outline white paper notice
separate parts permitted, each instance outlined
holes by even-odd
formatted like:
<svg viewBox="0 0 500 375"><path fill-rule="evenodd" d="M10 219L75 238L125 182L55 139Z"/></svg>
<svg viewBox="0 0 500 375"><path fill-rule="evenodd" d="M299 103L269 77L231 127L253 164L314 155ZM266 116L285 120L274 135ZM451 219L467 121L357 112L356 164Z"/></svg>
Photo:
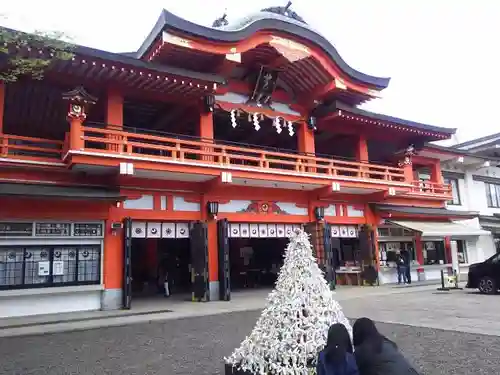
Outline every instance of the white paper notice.
<svg viewBox="0 0 500 375"><path fill-rule="evenodd" d="M40 261L42 262L38 262L38 276L46 276L50 275L50 262L48 261Z"/></svg>
<svg viewBox="0 0 500 375"><path fill-rule="evenodd" d="M55 276L60 276L64 275L64 262L62 261L54 261L53 264L53 273L51 273Z"/></svg>

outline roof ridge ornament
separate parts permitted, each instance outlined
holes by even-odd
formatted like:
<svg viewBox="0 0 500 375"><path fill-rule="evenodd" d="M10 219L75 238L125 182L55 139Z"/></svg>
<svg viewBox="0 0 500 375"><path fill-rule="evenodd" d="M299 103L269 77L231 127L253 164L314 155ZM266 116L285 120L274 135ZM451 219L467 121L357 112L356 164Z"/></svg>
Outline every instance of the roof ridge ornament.
<svg viewBox="0 0 500 375"><path fill-rule="evenodd" d="M218 28L223 27L228 25L229 23L227 19L227 7L224 11L223 15L215 20L212 25L213 28Z"/></svg>
<svg viewBox="0 0 500 375"><path fill-rule="evenodd" d="M291 5L292 5L292 1L288 1L288 2L285 7L281 6L271 7L265 8L260 11L265 12L266 12L278 14L295 20L305 24L307 25L307 22L300 16L294 11L290 9Z"/></svg>

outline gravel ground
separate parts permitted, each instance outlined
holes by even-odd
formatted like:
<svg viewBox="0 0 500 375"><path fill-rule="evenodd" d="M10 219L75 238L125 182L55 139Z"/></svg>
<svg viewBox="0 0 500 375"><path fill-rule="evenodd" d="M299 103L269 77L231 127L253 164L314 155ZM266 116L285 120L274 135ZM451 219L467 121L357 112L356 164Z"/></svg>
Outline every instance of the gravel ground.
<svg viewBox="0 0 500 375"><path fill-rule="evenodd" d="M230 314L126 326L79 332L54 334L49 335L0 339L0 374L18 375L69 375L97 374L146 375L160 374L169 375L189 375L222 374L222 357L229 354L251 330L260 312L240 312ZM379 329L398 344L403 351L421 370L423 374L498 374L500 366L500 337L469 334L400 325L378 323Z"/></svg>

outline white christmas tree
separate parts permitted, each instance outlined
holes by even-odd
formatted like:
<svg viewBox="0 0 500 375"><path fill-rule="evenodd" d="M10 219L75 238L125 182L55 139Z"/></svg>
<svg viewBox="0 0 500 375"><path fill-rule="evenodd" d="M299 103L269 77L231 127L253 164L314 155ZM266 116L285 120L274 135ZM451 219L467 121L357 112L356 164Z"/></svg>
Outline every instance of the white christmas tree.
<svg viewBox="0 0 500 375"><path fill-rule="evenodd" d="M352 335L352 329L328 284L313 255L308 235L303 230L297 230L291 236L285 254L284 263L280 271L275 288L268 296L267 304L251 333L233 353L230 357L225 358L226 363L241 371L261 375L275 374L280 375L308 375L311 371L311 365L315 365L318 353L324 348L329 327L334 323L344 324Z"/></svg>

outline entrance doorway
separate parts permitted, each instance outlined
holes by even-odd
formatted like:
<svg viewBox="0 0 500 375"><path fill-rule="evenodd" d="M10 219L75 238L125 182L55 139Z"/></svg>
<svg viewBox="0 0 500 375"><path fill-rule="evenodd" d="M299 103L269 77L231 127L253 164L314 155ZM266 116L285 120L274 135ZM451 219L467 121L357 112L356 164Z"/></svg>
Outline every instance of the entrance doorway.
<svg viewBox="0 0 500 375"><path fill-rule="evenodd" d="M180 298L184 300L208 300L208 266L207 233L206 224L201 222L191 223L168 223L136 222L127 217L124 222L124 269L123 308L130 309L132 297L151 297L155 296Z"/></svg>
<svg viewBox="0 0 500 375"><path fill-rule="evenodd" d="M336 238L332 240L332 246L334 257L334 263L340 267L361 267L362 263L360 254L359 243L359 239L355 238Z"/></svg>
<svg viewBox="0 0 500 375"><path fill-rule="evenodd" d="M132 238L131 262L132 266L132 293L134 298L141 297L145 297L188 294L191 290L191 265L190 242L189 238L174 239L156 238ZM168 281L168 289L165 291L165 281Z"/></svg>
<svg viewBox="0 0 500 375"><path fill-rule="evenodd" d="M248 288L271 287L275 284L278 273L283 263L284 252L288 242L286 238L231 238L229 241L229 251L231 284L234 290Z"/></svg>
<svg viewBox="0 0 500 375"><path fill-rule="evenodd" d="M229 237L228 242L229 252L230 284L232 290L251 288L267 288L271 287L275 284L278 273L283 263L284 251L289 241L288 237L296 227L301 225L281 224L251 223L230 223L228 231Z"/></svg>

